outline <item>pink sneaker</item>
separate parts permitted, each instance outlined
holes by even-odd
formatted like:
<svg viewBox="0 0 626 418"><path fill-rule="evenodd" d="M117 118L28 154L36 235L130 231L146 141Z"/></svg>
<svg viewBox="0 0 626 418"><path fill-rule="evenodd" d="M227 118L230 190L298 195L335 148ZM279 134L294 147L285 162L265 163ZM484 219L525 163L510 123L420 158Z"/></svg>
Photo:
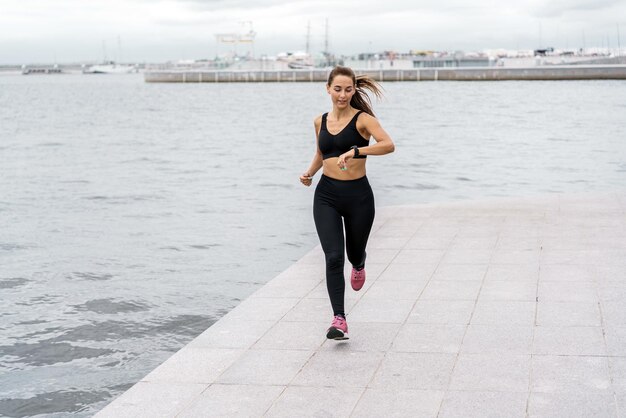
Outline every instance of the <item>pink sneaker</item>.
<svg viewBox="0 0 626 418"><path fill-rule="evenodd" d="M351 284L352 288L356 291L360 290L363 286L365 282L366 276L365 270L363 267L360 271L355 268L352 269L351 278Z"/></svg>
<svg viewBox="0 0 626 418"><path fill-rule="evenodd" d="M344 340L348 339L348 328L346 319L338 315L333 318L331 325L327 331L327 338L337 340Z"/></svg>

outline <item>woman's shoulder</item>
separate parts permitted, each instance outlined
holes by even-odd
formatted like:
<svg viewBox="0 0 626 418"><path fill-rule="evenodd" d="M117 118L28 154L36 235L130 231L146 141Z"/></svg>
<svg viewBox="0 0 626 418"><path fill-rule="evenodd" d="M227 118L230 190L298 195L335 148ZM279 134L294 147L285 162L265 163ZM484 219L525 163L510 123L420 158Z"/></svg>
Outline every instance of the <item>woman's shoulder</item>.
<svg viewBox="0 0 626 418"><path fill-rule="evenodd" d="M320 114L314 118L314 122L315 126L320 126L322 121L322 118L327 114Z"/></svg>
<svg viewBox="0 0 626 418"><path fill-rule="evenodd" d="M358 115L357 118L360 119L376 119L375 117L368 113L364 110L359 110L357 111Z"/></svg>
<svg viewBox="0 0 626 418"><path fill-rule="evenodd" d="M377 120L375 116L373 116L365 111L361 110L360 110L356 119L356 122L362 125L364 125L372 122Z"/></svg>

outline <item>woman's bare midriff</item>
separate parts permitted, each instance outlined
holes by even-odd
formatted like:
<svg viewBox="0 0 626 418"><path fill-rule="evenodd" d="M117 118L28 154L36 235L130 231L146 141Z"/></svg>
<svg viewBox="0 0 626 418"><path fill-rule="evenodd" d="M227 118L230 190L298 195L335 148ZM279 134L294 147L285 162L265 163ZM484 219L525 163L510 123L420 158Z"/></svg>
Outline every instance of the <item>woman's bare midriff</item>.
<svg viewBox="0 0 626 418"><path fill-rule="evenodd" d="M341 170L337 164L338 157L331 157L323 160L323 174L328 177L339 180L355 180L365 176L366 172L365 165L366 159L353 159L348 160L348 169L344 171Z"/></svg>

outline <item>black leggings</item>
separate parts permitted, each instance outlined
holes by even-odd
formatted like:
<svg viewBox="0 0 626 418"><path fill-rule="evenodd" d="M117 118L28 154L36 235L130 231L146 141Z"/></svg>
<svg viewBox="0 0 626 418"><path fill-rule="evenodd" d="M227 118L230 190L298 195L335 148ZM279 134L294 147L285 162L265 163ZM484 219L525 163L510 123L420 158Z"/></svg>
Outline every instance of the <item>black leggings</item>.
<svg viewBox="0 0 626 418"><path fill-rule="evenodd" d="M342 217L345 221L345 245L348 259L353 266L359 268L364 266L366 254L365 249L374 219L375 211L373 192L366 177L355 180L338 180L322 175L315 191L313 207L313 214L318 235L325 255L327 287L334 315L345 315L344 306L345 283L343 271L344 265L344 238Z"/></svg>

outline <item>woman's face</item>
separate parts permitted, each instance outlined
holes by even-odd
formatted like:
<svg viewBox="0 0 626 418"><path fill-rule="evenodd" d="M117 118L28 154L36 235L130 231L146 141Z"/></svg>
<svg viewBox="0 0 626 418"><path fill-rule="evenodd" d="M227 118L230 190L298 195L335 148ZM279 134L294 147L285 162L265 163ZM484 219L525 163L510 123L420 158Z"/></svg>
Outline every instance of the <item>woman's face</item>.
<svg viewBox="0 0 626 418"><path fill-rule="evenodd" d="M340 109L348 107L352 98L355 93L355 87L351 77L342 75L338 75L333 78L330 86L327 86L327 90L331 97L333 105Z"/></svg>

